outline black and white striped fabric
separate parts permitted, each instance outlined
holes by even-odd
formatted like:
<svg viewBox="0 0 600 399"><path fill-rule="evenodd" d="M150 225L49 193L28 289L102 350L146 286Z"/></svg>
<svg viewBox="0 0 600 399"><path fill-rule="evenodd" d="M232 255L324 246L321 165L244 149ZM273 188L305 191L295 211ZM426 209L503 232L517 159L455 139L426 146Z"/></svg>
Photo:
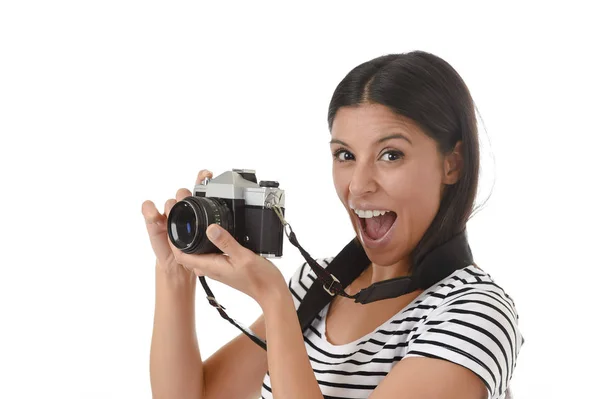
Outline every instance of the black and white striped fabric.
<svg viewBox="0 0 600 399"><path fill-rule="evenodd" d="M481 378L488 390L490 399L504 399L506 390L515 368L517 357L524 340L518 328L518 315L513 301L505 291L494 282L490 275L472 265L459 270L422 293L406 307L371 333L351 343L340 345L333 345L327 341L325 333L325 320L329 305L322 310L304 334L305 345L316 377L325 398L367 398L397 362L407 357L420 356L447 360L470 369ZM309 288L317 280L314 272L305 264L298 268L288 284L297 309ZM262 398L268 399L273 398L268 372L262 384ZM325 268L333 258L316 259Z"/></svg>

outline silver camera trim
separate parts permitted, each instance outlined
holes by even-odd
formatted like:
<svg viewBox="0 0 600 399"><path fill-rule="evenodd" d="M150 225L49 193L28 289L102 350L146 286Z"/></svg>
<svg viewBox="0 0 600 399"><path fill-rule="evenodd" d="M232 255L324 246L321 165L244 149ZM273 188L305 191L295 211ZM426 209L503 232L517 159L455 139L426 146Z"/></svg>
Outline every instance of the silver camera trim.
<svg viewBox="0 0 600 399"><path fill-rule="evenodd" d="M257 184L244 178L240 173L248 173L255 174L255 171L251 169L232 169L231 171L227 171L212 179L207 179L199 185L195 185L193 194L197 195L202 192L208 197L212 197L230 199L244 199L247 206L254 206L271 208L274 205L285 208L285 191L281 189L272 187L261 187Z"/></svg>

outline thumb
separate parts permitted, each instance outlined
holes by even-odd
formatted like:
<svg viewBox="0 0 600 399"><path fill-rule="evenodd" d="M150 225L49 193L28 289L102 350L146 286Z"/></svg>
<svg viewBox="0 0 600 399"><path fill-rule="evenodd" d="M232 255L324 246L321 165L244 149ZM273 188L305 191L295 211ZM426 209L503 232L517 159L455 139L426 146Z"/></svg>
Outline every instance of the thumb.
<svg viewBox="0 0 600 399"><path fill-rule="evenodd" d="M233 260L240 259L248 256L251 251L239 244L229 232L217 224L211 224L206 231L207 236L214 245L226 254Z"/></svg>

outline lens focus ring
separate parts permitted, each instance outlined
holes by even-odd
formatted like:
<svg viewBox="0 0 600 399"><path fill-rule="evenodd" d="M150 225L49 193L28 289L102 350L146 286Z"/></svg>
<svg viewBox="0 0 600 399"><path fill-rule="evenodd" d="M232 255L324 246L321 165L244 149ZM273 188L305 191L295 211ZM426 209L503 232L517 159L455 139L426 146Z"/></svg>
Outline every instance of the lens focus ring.
<svg viewBox="0 0 600 399"><path fill-rule="evenodd" d="M232 214L223 201L217 198L190 196L182 200L174 205L170 212L168 220L168 234L169 238L174 245L184 253L193 254L216 253L222 252L206 237L205 233L208 226L214 223L219 225L231 233L233 229Z"/></svg>

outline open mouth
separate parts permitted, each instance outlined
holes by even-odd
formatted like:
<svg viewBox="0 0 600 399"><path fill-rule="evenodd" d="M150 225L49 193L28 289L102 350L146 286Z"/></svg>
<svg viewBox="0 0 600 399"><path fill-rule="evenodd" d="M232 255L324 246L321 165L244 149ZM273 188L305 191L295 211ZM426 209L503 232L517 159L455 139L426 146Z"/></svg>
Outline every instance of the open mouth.
<svg viewBox="0 0 600 399"><path fill-rule="evenodd" d="M358 218L359 223L361 227L363 234L367 236L370 240L376 241L382 239L389 231L396 221L397 215L394 211L390 211L382 215L369 218L362 218L355 214L356 218Z"/></svg>

